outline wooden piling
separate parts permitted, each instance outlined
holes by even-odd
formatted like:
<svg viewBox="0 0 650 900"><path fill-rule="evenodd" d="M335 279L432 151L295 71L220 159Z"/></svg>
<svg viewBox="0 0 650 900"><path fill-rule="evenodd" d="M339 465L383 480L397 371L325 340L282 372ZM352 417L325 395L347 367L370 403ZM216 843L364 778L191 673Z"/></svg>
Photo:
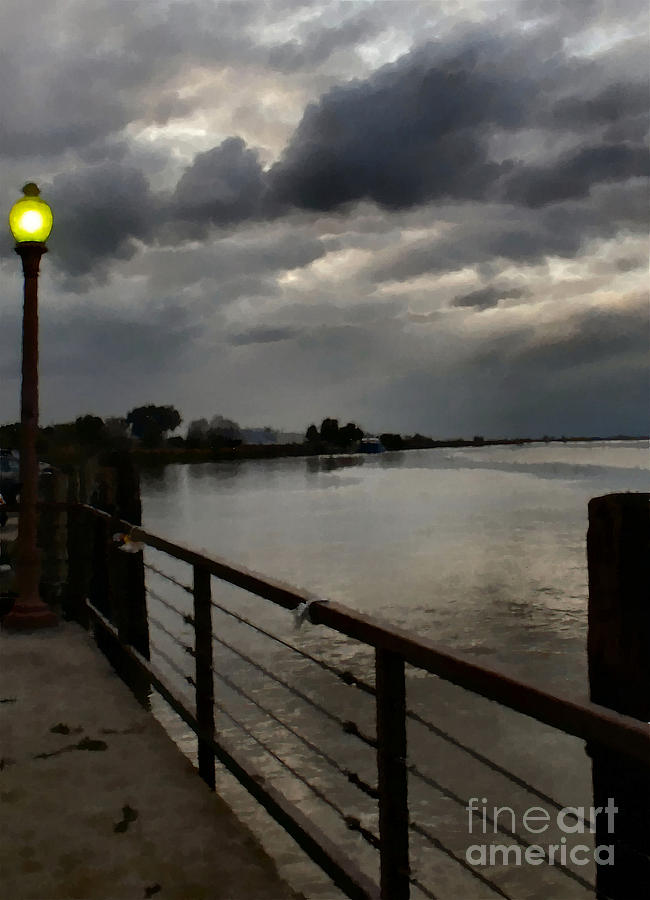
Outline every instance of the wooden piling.
<svg viewBox="0 0 650 900"><path fill-rule="evenodd" d="M641 493L603 495L590 501L587 546L589 578L589 617L588 650L590 693L592 701L647 723L650 719L650 495ZM636 896L642 885L650 885L650 759L645 767L592 743L589 748L593 763L594 806L606 809L611 797L617 812L608 817L604 812L597 816L596 846L614 846L614 865L597 865L597 897L621 900Z"/></svg>
<svg viewBox="0 0 650 900"><path fill-rule="evenodd" d="M381 894L382 900L406 900L410 897L408 779L406 767L406 702L404 661L399 655L378 647L375 654L376 674L377 755L378 775Z"/></svg>

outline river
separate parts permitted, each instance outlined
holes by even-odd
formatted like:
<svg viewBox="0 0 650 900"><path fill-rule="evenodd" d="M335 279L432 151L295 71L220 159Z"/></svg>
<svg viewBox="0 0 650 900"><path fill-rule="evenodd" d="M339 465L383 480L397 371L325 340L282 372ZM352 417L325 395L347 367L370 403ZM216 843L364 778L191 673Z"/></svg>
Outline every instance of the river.
<svg viewBox="0 0 650 900"><path fill-rule="evenodd" d="M585 547L588 499L610 492L648 490L646 442L554 442L386 453L378 456L325 457L178 465L142 473L143 524L153 532L377 616L551 690L586 697L587 580ZM409 703L451 734L467 742L570 805L589 801L589 770L581 744L448 685L413 671L409 678ZM290 615L215 581L215 599L314 653L372 679L371 656L359 645L307 623L298 632ZM449 750L432 743L431 734L412 733L408 746L424 765L435 750L435 773L445 772L447 791L521 809L533 803ZM523 867L482 870L516 897L587 897L589 892L554 868ZM338 701L338 687L323 681L323 673L289 661L279 650L255 641L244 627L215 610L226 639L263 654L269 668L292 674L319 695ZM445 885L452 895L476 898L495 896L490 888L443 853L424 846L413 853L425 882ZM220 648L229 675L285 718L312 728L326 744L330 737L309 711L299 709L294 699L258 680L241 659ZM468 844L466 816L448 797L429 798L410 789L428 826L434 823L459 855ZM310 898L339 897L290 847L279 846L264 823L260 825L281 868ZM277 782L312 815L319 815L329 831L336 828L306 790L285 774ZM295 766L303 765L311 777L324 777L307 750L283 739L279 743ZM358 712L361 724L372 730L371 711L343 687L341 713ZM224 724L225 731L272 777L261 749ZM149 573L148 586L189 611L186 598L169 594L169 584ZM224 696L250 725L256 721L251 706L224 688ZM360 752L347 734L333 741L344 761ZM147 559L181 578L184 569L147 550ZM151 613L170 629L175 627L166 609L150 599ZM191 754L193 744L163 711L161 717ZM172 658L178 649L152 627L152 639ZM348 843L360 860L370 859L358 836L348 836ZM360 821L376 825L371 806L361 804ZM254 815L244 799L234 801L243 817ZM371 759L359 765L371 781ZM349 801L341 788L341 804Z"/></svg>

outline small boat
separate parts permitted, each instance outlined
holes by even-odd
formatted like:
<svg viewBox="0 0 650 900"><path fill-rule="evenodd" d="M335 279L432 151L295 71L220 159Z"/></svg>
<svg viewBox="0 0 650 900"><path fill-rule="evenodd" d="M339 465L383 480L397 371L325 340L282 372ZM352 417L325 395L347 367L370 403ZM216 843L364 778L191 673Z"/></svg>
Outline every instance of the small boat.
<svg viewBox="0 0 650 900"><path fill-rule="evenodd" d="M359 441L358 452L368 454L376 454L385 452L385 448L378 437L372 436L366 436Z"/></svg>

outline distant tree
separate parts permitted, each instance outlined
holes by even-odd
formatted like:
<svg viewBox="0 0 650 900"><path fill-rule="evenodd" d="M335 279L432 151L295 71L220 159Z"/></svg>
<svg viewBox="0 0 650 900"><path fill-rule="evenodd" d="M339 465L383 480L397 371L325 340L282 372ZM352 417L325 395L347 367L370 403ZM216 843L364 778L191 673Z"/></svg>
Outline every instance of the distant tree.
<svg viewBox="0 0 650 900"><path fill-rule="evenodd" d="M102 444L106 438L106 430L104 421L100 417L88 414L83 416L78 417L75 421L75 430L77 441L82 445L96 447Z"/></svg>
<svg viewBox="0 0 650 900"><path fill-rule="evenodd" d="M124 417L107 417L104 421L106 439L111 449L118 450L127 450L131 443L131 437L129 431L129 427Z"/></svg>
<svg viewBox="0 0 650 900"><path fill-rule="evenodd" d="M190 422L188 429L186 442L188 447L195 448L199 448L203 446L207 446L207 434L209 426L207 419L202 418Z"/></svg>
<svg viewBox="0 0 650 900"><path fill-rule="evenodd" d="M380 436L380 441L386 450L399 450L403 449L404 443L402 436L400 434L388 433L382 433Z"/></svg>
<svg viewBox="0 0 650 900"><path fill-rule="evenodd" d="M241 429L239 424L220 415L215 415L210 421L207 433L207 439L209 446L214 449L218 449L222 447L232 447L237 446L241 443L242 439Z"/></svg>
<svg viewBox="0 0 650 900"><path fill-rule="evenodd" d="M319 432L315 424L310 424L306 432L304 440L307 443L317 443L319 439Z"/></svg>
<svg viewBox="0 0 650 900"><path fill-rule="evenodd" d="M133 434L140 439L147 446L158 446L161 442L164 434L177 428L182 422L181 416L173 406L158 406L150 404L146 406L135 408L126 415L126 422L131 426Z"/></svg>
<svg viewBox="0 0 650 900"><path fill-rule="evenodd" d="M333 444L337 443L339 428L338 419L326 418L321 422L320 437L324 442Z"/></svg>
<svg viewBox="0 0 650 900"><path fill-rule="evenodd" d="M20 423L0 425L0 447L7 449L20 449Z"/></svg>
<svg viewBox="0 0 650 900"><path fill-rule="evenodd" d="M361 439L364 433L362 429L354 423L348 422L343 428L339 428L336 442L340 447L345 448L350 446Z"/></svg>

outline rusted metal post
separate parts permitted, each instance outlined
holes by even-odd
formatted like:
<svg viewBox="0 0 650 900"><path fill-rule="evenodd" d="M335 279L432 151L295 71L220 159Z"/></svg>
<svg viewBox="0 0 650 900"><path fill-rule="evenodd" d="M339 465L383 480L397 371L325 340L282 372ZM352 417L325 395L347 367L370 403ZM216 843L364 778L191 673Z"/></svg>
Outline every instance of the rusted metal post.
<svg viewBox="0 0 650 900"><path fill-rule="evenodd" d="M20 502L18 525L16 570L18 597L12 609L3 619L3 627L10 629L32 629L57 625L58 617L39 597L39 586L41 566L37 537L38 463L36 445L38 430L39 402L38 383L38 279L41 256L48 250L43 243L28 241L17 245L15 250L21 256L24 276L21 403Z"/></svg>
<svg viewBox="0 0 650 900"><path fill-rule="evenodd" d="M208 738L214 738L214 699L212 645L211 586L209 571L196 564L193 571L195 650L195 678L196 716L200 732ZM213 791L215 787L215 755L211 745L199 735L198 740L198 760L199 774Z"/></svg>
<svg viewBox="0 0 650 900"><path fill-rule="evenodd" d="M409 833L408 788L406 762L406 706L404 661L397 653L377 647L376 652L376 700L380 851L381 883L381 900L408 900L410 893L409 870Z"/></svg>
<svg viewBox="0 0 650 900"><path fill-rule="evenodd" d="M648 723L650 715L650 494L613 494L592 499L589 503L589 526L587 542L589 577L589 622L588 645L590 691L592 701ZM650 758L645 766L592 743L589 748L593 763L594 807L606 809L608 804L617 810L610 815L600 814L596 820L596 846L613 846L613 864L597 865L597 896L617 900L637 896L643 884L650 885Z"/></svg>

